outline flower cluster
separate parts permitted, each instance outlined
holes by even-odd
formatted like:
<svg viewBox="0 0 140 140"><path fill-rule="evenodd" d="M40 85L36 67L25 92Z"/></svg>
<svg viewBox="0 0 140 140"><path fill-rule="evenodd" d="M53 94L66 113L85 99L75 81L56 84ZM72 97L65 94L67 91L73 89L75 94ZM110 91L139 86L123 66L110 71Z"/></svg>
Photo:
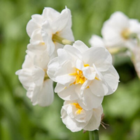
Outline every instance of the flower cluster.
<svg viewBox="0 0 140 140"><path fill-rule="evenodd" d="M60 13L51 8L45 8L43 11L42 15L38 15L38 14L33 15L31 20L28 22L27 27L27 32L30 38L30 42L27 47L27 54L21 70L17 71L16 73L19 77L19 79L24 87L27 91L27 95L31 100L33 104L34 105L38 104L42 106L46 106L51 104L53 101L54 96L53 91L53 81L48 77L47 72L48 68L48 64L51 59L56 56L56 52L58 48L62 48L64 46L60 44L61 43L55 41L55 38L60 38L64 37L72 41L74 40L71 28L71 15L70 10L66 8Z"/></svg>
<svg viewBox="0 0 140 140"><path fill-rule="evenodd" d="M64 100L64 104L61 111L61 117L63 122L67 128L74 132L76 131L85 130L92 131L98 129L100 125L102 116L103 114L102 103L104 96L109 95L115 92L118 86L119 76L112 64L112 57L108 50L105 47L105 43L103 43L102 39L97 36L94 36L93 47L89 48L83 42L79 40L75 41L73 35L71 28L72 24L71 19L71 15L70 10L66 8L60 13L51 8L44 8L42 15L33 15L31 20L27 23L27 32L30 38L30 42L27 48L25 60L22 66L22 69L17 71L16 73L19 77L19 79L22 84L27 91L27 95L30 99L33 105L49 106L53 101L54 95L53 86L53 82L57 82L55 89L54 89L58 96Z"/></svg>
<svg viewBox="0 0 140 140"><path fill-rule="evenodd" d="M104 45L112 54L122 52L128 52L125 54L128 54L133 62L137 73L140 79L140 57L139 59L140 53L140 24L138 20L134 19L130 19L125 15L121 12L116 12L111 15L111 16L103 25L101 33L102 33L103 38L99 37L100 36L93 35L89 41L92 47L97 46L102 46Z"/></svg>

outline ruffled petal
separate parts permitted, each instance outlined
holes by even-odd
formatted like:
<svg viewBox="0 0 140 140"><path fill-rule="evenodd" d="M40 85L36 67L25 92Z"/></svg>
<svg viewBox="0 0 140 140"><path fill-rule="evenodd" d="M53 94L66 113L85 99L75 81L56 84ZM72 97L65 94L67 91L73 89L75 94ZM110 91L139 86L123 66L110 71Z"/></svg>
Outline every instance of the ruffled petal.
<svg viewBox="0 0 140 140"><path fill-rule="evenodd" d="M74 49L75 48L82 53L89 49L82 41L78 40L79 41L75 41L75 43L73 45Z"/></svg>
<svg viewBox="0 0 140 140"><path fill-rule="evenodd" d="M76 92L75 91L75 85L72 85L68 87L65 87L65 89L58 93L58 96L64 100L76 100L78 97Z"/></svg>
<svg viewBox="0 0 140 140"><path fill-rule="evenodd" d="M112 59L111 55L105 48L101 47L93 47L91 48L85 52L83 54L83 59L85 63L90 65L91 66L95 65L96 68L100 71L105 71L110 67L108 66L112 65Z"/></svg>
<svg viewBox="0 0 140 140"><path fill-rule="evenodd" d="M89 87L92 93L97 96L100 97L105 96L108 92L109 90L107 85L103 82L99 80L96 80L92 81L92 82Z"/></svg>
<svg viewBox="0 0 140 140"><path fill-rule="evenodd" d="M91 131L98 130L101 122L101 117L103 113L103 110L101 106L95 109L93 109L93 114L89 122L88 123L84 128L84 130Z"/></svg>
<svg viewBox="0 0 140 140"><path fill-rule="evenodd" d="M90 110L94 108L96 108L100 106L103 100L103 96L101 97L99 97L95 95L91 92L89 88L88 88L84 90L82 95L81 96L78 101L81 107L85 109L86 110Z"/></svg>
<svg viewBox="0 0 140 140"><path fill-rule="evenodd" d="M42 90L38 93L39 95L38 104L41 106L48 106L52 103L54 98L53 87L53 81L50 79L49 79L45 81L41 89Z"/></svg>
<svg viewBox="0 0 140 140"><path fill-rule="evenodd" d="M28 23L26 27L27 34L31 37L34 31L40 28L41 28L41 24L43 20L41 15L35 14L37 15L33 15L32 18Z"/></svg>
<svg viewBox="0 0 140 140"><path fill-rule="evenodd" d="M117 72L113 66L109 66L111 67L107 70L109 71L107 71L103 73L102 72L104 79L104 80L107 84L109 86L109 90L108 91L105 95L107 95L112 94L115 90L116 92L116 90L118 86L119 80L119 76Z"/></svg>

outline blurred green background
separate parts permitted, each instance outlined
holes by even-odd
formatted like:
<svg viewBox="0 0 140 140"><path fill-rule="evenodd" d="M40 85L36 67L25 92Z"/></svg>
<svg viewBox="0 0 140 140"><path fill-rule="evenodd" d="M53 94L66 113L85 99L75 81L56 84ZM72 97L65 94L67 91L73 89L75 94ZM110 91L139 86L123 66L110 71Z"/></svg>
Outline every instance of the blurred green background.
<svg viewBox="0 0 140 140"><path fill-rule="evenodd" d="M102 25L104 21L108 19L113 12L117 11L121 11L131 18L135 18L140 20L140 0L69 0L0 0L0 140L79 140L88 140L88 133L79 132L73 133L68 130L62 122L60 116L60 112L63 101L55 93L55 100L51 106L47 107L32 106L31 102L26 96L26 92L20 83L15 73L21 66L24 60L26 47L29 42L29 38L26 32L26 25L32 15L37 13L41 14L44 7L51 7L59 11L63 9L67 6L72 11L73 29L74 35L76 40L81 40L87 44L92 34L100 35ZM105 116L103 121L109 125L106 130L100 126L100 140L140 140L140 83L135 72L133 65L128 57L120 56L115 56L115 66L120 75L120 82L118 90L113 95L105 97L103 104L104 112Z"/></svg>

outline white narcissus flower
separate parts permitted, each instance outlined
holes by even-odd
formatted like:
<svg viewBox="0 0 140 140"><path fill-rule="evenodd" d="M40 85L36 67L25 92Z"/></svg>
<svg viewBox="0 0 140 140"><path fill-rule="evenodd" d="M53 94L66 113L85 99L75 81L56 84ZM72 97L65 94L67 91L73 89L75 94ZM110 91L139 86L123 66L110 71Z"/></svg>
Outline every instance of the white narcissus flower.
<svg viewBox="0 0 140 140"><path fill-rule="evenodd" d="M109 47L127 47L131 49L137 43L136 38L139 37L140 37L140 24L137 20L133 19L130 19L125 15L121 12L115 12L115 13L111 15L110 19L105 22L102 28L102 35L105 42L105 45Z"/></svg>
<svg viewBox="0 0 140 140"><path fill-rule="evenodd" d="M119 78L117 71L115 69L112 64L112 58L110 54L105 48L106 47L96 47L88 48L84 43L80 41L76 41L73 45L74 46L68 45L64 45L66 46L62 49L58 49L58 57L55 58L51 60L49 64L47 73L51 79L58 83L57 84L55 90L55 91L62 99L67 100L78 100L78 102L82 108L90 109L95 108L96 108L101 105L104 96L107 95L111 94L116 90L118 86Z"/></svg>
<svg viewBox="0 0 140 140"><path fill-rule="evenodd" d="M49 53L49 55L51 55L59 48L63 47L63 45L59 44L55 39L61 37L59 38L64 38L70 40L70 41L74 41L73 33L72 32L71 28L72 24L71 17L71 13L69 9L67 8L66 8L60 13L55 10L51 8L45 7L47 8L44 8L42 15L37 14L33 15L31 20L28 22L27 27L27 32L30 38L31 38L30 43L35 47L41 44L42 45L47 46L47 49ZM30 47L31 46L27 47L30 48ZM39 49L38 46L37 49Z"/></svg>
<svg viewBox="0 0 140 140"><path fill-rule="evenodd" d="M46 106L50 105L53 101L54 96L53 89L53 82L52 80L48 78L47 73L47 68L49 60L48 54L47 51L45 51L42 53L38 53L27 51L27 56L26 54L25 60L22 66L22 69L17 71L16 73L19 77L19 79L22 84L27 91L27 95L29 99L30 98L33 105L37 105L38 104L42 106Z"/></svg>
<svg viewBox="0 0 140 140"><path fill-rule="evenodd" d="M81 107L78 103L77 101L71 101L73 102L67 101L65 101L63 106L61 110L61 117L63 122L66 126L69 129L73 132L79 131L83 129L84 130L90 131L97 130L98 130L99 127L101 122L101 119L103 112L102 106L97 107L99 108L94 108L90 110L86 110Z"/></svg>

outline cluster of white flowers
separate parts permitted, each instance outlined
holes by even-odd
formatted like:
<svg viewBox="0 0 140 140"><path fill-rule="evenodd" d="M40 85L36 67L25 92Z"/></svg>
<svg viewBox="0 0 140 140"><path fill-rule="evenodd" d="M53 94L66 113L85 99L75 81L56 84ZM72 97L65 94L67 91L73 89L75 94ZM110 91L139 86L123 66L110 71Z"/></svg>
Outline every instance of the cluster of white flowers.
<svg viewBox="0 0 140 140"><path fill-rule="evenodd" d="M111 15L111 16L103 25L101 33L103 38L99 37L100 36L93 35L89 41L90 45L93 47L97 45L99 46L103 46L104 45L112 54L117 53L121 51L127 51L128 56L129 55L133 62L137 73L140 79L140 57L139 59L140 53L140 23L138 20L134 19L130 19L125 15L121 12L116 12Z"/></svg>
<svg viewBox="0 0 140 140"><path fill-rule="evenodd" d="M28 22L27 27L27 32L30 38L30 42L27 47L27 54L21 70L17 71L16 74L19 75L19 79L27 91L27 95L31 100L33 104L34 105L38 104L42 106L46 106L51 104L53 101L54 96L53 91L53 81L49 78L47 74L48 68L48 64L51 59L56 56L56 52L58 48L62 48L64 46L59 43L55 41L55 38L59 38L64 37L72 41L74 40L71 28L71 15L70 10L66 8L60 13L51 8L45 8L43 11L42 15L38 15L38 14L33 15L31 20Z"/></svg>
<svg viewBox="0 0 140 140"><path fill-rule="evenodd" d="M22 66L22 69L17 71L16 73L19 77L19 79L22 84L27 91L27 95L31 100L34 105L49 106L53 101L54 96L53 89L53 82L58 83L54 89L58 96L64 100L64 104L61 111L61 117L63 122L67 128L74 132L76 131L85 130L92 131L98 129L100 125L103 112L102 103L104 96L109 95L116 91L118 86L119 78L118 74L112 64L112 57L108 50L106 49L102 39L97 36L94 36L93 47L89 48L81 41L74 41L73 32L72 34L71 26L72 26L70 10L66 8L60 13L51 8L44 8L42 15L33 15L31 20L27 23L27 32L30 38L30 42L27 48L25 60ZM104 29L102 34L105 34L106 29ZM107 26L108 22L104 25Z"/></svg>

